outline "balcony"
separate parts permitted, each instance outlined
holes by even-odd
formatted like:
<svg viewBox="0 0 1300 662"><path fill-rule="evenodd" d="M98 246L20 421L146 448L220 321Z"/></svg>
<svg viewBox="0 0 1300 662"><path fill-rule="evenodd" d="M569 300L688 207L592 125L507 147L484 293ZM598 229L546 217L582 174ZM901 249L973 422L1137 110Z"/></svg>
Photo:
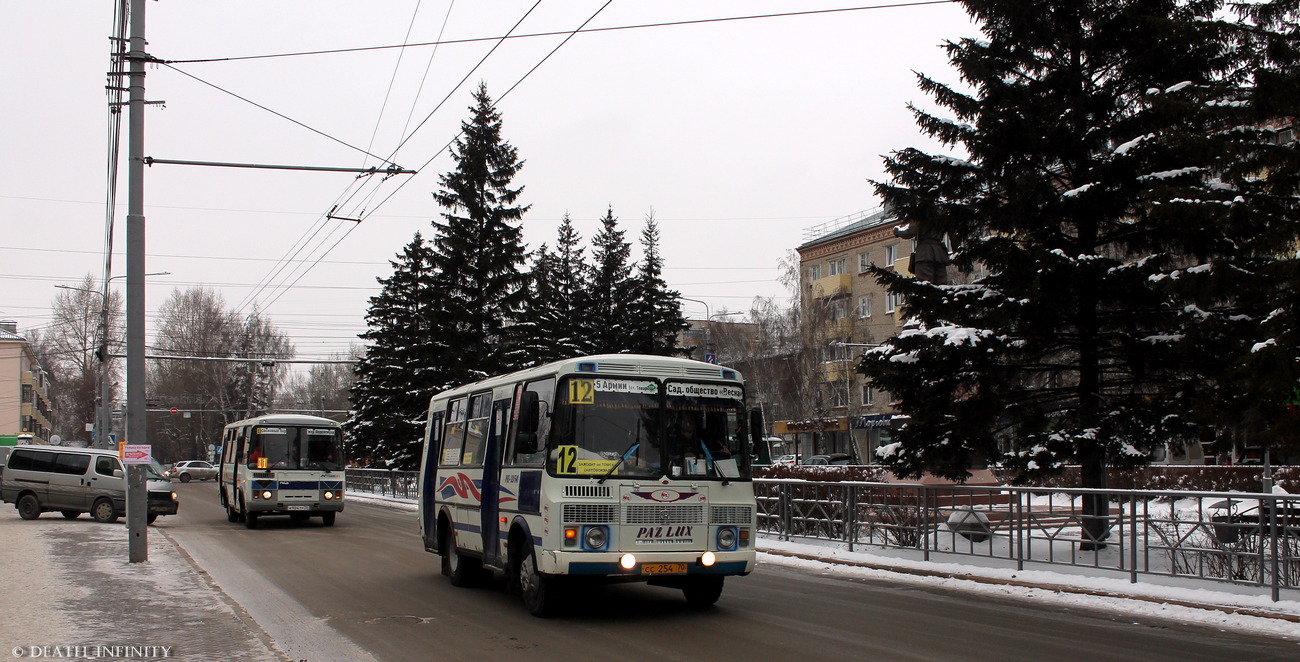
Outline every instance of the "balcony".
<svg viewBox="0 0 1300 662"><path fill-rule="evenodd" d="M851 291L851 276L846 273L825 277L815 280L810 283L811 294L813 298L831 298L848 295Z"/></svg>

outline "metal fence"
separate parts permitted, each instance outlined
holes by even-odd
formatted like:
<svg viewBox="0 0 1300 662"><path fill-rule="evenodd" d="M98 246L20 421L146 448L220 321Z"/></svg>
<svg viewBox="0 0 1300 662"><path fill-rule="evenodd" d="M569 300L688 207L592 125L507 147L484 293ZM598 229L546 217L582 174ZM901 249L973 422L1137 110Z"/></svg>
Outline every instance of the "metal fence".
<svg viewBox="0 0 1300 662"><path fill-rule="evenodd" d="M1280 590L1300 588L1300 495L1249 494L1245 493L954 486L763 479L755 480L760 530L784 539L811 538L844 542L851 551L858 544L921 550L926 560L935 552L1001 559L1014 562L1019 570L1029 563L1081 566L1126 572L1134 583L1141 574L1199 578L1269 588L1274 601L1280 600ZM1108 513L1084 513L1083 502L1090 496L1109 505Z"/></svg>
<svg viewBox="0 0 1300 662"><path fill-rule="evenodd" d="M786 540L798 538L838 541L852 549L865 545L919 550L928 561L933 553L967 555L1014 562L1018 570L1030 563L1078 566L1125 572L1134 583L1142 574L1205 579L1270 589L1273 601L1279 600L1281 589L1300 589L1300 495L1176 491L966 486L855 482L816 482L781 479L755 479L759 530ZM347 469L348 490L406 499L418 498L418 472L374 469ZM1110 507L1100 519L1084 512L1083 503L1088 496L1099 497ZM1099 536L1085 534L1085 522L1091 519L1092 531L1102 531Z"/></svg>
<svg viewBox="0 0 1300 662"><path fill-rule="evenodd" d="M367 493L398 498L416 499L418 495L418 479L419 473L414 471L401 471L378 469L362 469L350 468L346 470L347 490L357 492Z"/></svg>

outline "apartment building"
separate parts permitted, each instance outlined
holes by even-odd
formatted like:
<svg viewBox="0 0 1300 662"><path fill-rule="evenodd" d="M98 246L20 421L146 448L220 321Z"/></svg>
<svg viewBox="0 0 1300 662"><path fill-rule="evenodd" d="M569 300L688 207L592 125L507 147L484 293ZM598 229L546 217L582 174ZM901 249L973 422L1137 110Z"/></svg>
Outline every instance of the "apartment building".
<svg viewBox="0 0 1300 662"><path fill-rule="evenodd" d="M37 362L26 339L18 334L16 322L0 320L0 445L15 445L21 435L31 435L33 443L49 442L53 426L54 410L49 394L50 384L48 375Z"/></svg>
<svg viewBox="0 0 1300 662"><path fill-rule="evenodd" d="M864 350L896 334L904 322L900 303L867 273L872 264L912 276L908 268L914 241L897 237L894 230L899 223L891 211L879 208L831 221L805 230L804 243L796 249L800 259L802 300L817 331L813 336L824 354L815 378L819 382L820 402L803 418L776 422L774 431L788 438L799 437L801 455L837 452L851 453L862 463L871 463L876 448L891 441L891 417L895 413L889 394L873 388L856 370L857 359Z"/></svg>

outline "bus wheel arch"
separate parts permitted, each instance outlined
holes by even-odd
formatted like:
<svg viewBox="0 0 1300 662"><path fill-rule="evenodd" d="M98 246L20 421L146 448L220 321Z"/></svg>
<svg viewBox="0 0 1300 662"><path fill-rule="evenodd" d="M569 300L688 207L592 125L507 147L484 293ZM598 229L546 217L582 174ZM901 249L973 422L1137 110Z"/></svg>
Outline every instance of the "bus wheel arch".
<svg viewBox="0 0 1300 662"><path fill-rule="evenodd" d="M517 520L512 526L508 534L506 546L506 590L510 593L516 595L521 594L522 590L520 583L520 565L525 553L525 546L530 545L531 535L525 521Z"/></svg>

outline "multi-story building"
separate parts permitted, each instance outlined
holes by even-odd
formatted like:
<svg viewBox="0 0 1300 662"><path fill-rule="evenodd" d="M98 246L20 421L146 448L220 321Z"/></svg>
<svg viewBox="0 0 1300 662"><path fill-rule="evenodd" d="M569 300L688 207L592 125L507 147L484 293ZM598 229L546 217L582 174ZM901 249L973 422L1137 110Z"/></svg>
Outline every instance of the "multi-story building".
<svg viewBox="0 0 1300 662"><path fill-rule="evenodd" d="M876 209L838 219L806 230L804 243L797 248L801 270L801 300L813 332L808 336L821 357L816 373L817 393L807 412L797 419L776 422L775 430L778 434L803 436L802 455L845 451L865 463L873 462L875 448L890 442L893 409L889 394L873 388L855 368L861 352L896 334L904 322L899 301L872 278L868 270L873 264L911 276L908 268L914 241L900 238L894 233L898 222L890 210Z"/></svg>
<svg viewBox="0 0 1300 662"><path fill-rule="evenodd" d="M14 445L21 436L30 435L34 442L48 442L52 433L54 412L49 393L50 384L48 375L37 362L26 339L17 333L17 324L11 321L0 322L0 445Z"/></svg>

